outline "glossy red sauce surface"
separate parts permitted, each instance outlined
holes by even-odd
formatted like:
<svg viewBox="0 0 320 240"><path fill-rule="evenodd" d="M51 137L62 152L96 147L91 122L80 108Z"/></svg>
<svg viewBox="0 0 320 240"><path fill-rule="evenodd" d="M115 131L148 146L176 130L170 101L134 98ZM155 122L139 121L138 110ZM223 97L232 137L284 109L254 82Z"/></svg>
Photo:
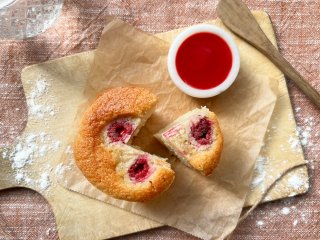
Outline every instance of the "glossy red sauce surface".
<svg viewBox="0 0 320 240"><path fill-rule="evenodd" d="M198 89L209 89L219 85L227 78L232 66L232 54L230 49L226 42L220 37L211 33L204 32L192 35L183 42L177 51L176 62L177 71L182 80L189 85Z"/></svg>

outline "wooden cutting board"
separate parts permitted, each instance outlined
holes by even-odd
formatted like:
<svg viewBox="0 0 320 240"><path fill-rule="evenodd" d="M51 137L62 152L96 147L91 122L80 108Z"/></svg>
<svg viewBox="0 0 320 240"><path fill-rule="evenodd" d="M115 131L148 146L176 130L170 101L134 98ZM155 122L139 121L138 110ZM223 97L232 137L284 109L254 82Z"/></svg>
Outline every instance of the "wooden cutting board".
<svg viewBox="0 0 320 240"><path fill-rule="evenodd" d="M94 51L90 51L27 67L23 70L21 78L27 99L28 105L34 104L33 93L38 81L45 80L48 86L45 93L36 100L38 104L53 106L56 111L51 117L40 120L35 117L29 116L27 125L20 141L24 141L31 134L44 132L55 139L62 139L58 148L53 151L48 151L44 156L34 157L33 163L24 167L25 174L37 181L17 183L16 174L12 169L10 161L4 158L0 152L0 189L21 186L36 190L46 198L51 206L56 218L60 239L105 239L161 226L160 224L115 207L68 190L59 185L56 180L59 170L59 163L61 154L67 143L67 131L71 128L76 111L83 99L82 94L93 61ZM247 198L246 205L251 205L259 199L264 188L270 184L276 176L292 166L305 162L300 143L296 134L296 127L284 76L267 59L262 65L254 62L247 63L253 70L279 80L279 95L265 140L265 145L261 151L262 164L258 168L257 177L262 179L256 187L252 189ZM303 193L309 189L307 168L303 167L293 172L276 185L265 200L269 201ZM276 44L274 33L270 19L265 12L255 12L254 14L262 28L269 38ZM169 32L158 34L158 37L170 42L180 30L174 30ZM47 190L41 184L41 177L45 170L49 172L49 182ZM290 184L290 177L301 179L303 183L298 187ZM296 143L293 150L292 146L292 140Z"/></svg>

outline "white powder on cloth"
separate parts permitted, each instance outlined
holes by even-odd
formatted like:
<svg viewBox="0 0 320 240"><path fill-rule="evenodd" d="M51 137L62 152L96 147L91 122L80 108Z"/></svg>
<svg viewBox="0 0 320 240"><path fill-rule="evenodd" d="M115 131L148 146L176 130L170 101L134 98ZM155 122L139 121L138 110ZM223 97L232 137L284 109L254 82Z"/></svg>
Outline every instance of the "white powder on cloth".
<svg viewBox="0 0 320 240"><path fill-rule="evenodd" d="M310 138L313 132L313 129L312 129L315 124L314 119L314 117L307 117L304 119L304 123L305 125L302 129L301 127L297 127L297 134L299 135L301 142L302 146L307 146L309 147L314 145L313 142L310 141Z"/></svg>
<svg viewBox="0 0 320 240"><path fill-rule="evenodd" d="M319 133L313 131L313 127L318 123L319 119L315 119L315 118L311 116L307 117L303 116L303 125L305 126L300 127L296 127L296 129L295 134L289 137L288 142L290 146L290 148L288 149L279 147L284 152L288 152L286 151L291 150L293 152L299 152L299 154L302 150L300 146L300 144L304 147L306 147L310 149L310 150L314 150L314 148L318 144L315 144L311 141L313 133L316 138ZM295 110L297 116L301 116L300 113L301 107L296 107ZM289 120L293 119L293 117L291 113L290 113L288 117Z"/></svg>
<svg viewBox="0 0 320 240"><path fill-rule="evenodd" d="M256 224L258 227L262 227L264 224L264 222L262 220L258 220L257 222L256 220Z"/></svg>
<svg viewBox="0 0 320 240"><path fill-rule="evenodd" d="M282 207L281 213L284 215L288 215L290 212L291 211L290 208L286 207L284 207L283 209Z"/></svg>
<svg viewBox="0 0 320 240"><path fill-rule="evenodd" d="M48 228L46 231L46 235L49 236L57 230L54 228Z"/></svg>

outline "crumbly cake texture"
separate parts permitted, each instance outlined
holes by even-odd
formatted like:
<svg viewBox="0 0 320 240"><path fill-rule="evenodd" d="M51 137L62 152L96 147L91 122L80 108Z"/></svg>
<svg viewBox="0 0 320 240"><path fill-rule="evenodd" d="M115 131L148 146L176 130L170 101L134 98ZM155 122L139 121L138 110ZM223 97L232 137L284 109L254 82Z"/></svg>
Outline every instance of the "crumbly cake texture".
<svg viewBox="0 0 320 240"><path fill-rule="evenodd" d="M218 120L215 114L205 107L193 110L183 115L158 132L155 137L164 145L186 165L201 172L205 176L209 176L218 165L223 147L223 137Z"/></svg>
<svg viewBox="0 0 320 240"><path fill-rule="evenodd" d="M120 87L104 91L92 104L85 112L79 126L78 134L73 144L74 152L74 157L77 165L87 179L96 187L107 194L115 198L130 201L137 201L141 202L150 200L169 188L173 181L175 175L166 159L147 153L128 145L134 136L144 124L154 110L157 100L156 96L144 88L130 87Z"/></svg>

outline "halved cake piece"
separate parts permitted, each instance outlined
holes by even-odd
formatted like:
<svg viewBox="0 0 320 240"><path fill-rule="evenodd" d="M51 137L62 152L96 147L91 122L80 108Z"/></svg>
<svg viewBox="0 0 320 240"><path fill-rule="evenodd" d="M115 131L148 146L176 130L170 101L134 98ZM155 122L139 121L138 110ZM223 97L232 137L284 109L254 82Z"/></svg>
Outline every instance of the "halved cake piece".
<svg viewBox="0 0 320 240"><path fill-rule="evenodd" d="M195 109L183 115L167 126L156 134L155 137L179 158L184 164L197 170L206 176L211 174L212 172L218 164L223 146L223 135L222 135L218 120L215 114L205 107L200 108L202 109Z"/></svg>

